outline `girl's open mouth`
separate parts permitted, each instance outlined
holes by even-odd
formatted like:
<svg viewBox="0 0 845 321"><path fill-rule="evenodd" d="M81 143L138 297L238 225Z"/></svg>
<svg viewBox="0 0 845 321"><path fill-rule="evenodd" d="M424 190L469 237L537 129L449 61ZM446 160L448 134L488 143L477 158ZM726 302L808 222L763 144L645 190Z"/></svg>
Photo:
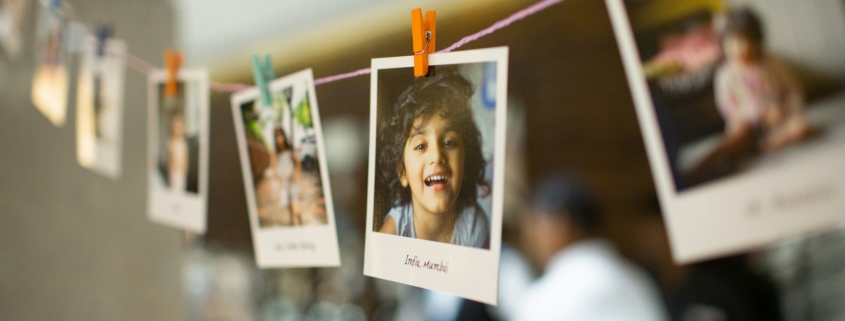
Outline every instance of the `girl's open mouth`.
<svg viewBox="0 0 845 321"><path fill-rule="evenodd" d="M450 179L448 175L436 174L425 178L424 183L426 186L431 187L436 191L443 189L448 184Z"/></svg>

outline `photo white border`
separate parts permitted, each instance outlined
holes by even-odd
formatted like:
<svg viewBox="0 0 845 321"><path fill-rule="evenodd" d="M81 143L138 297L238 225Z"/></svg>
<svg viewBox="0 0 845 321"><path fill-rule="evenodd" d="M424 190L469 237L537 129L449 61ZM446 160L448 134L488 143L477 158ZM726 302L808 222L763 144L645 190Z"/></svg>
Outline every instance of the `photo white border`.
<svg viewBox="0 0 845 321"><path fill-rule="evenodd" d="M82 57L77 79L76 107L77 161L80 165L113 180L119 180L122 170L122 159L124 124L125 92L125 80L126 60L128 52L128 46L124 40L113 38L107 39L104 46L105 55L114 58L98 58L96 52L97 38L91 35L87 35L84 40L84 53ZM94 133L97 120L92 99L90 106L84 106L83 102L93 98L89 97L94 95L93 86L93 72L96 67L97 59L117 59L115 66L119 68L116 77L102 80L119 82L118 86L117 113L118 127L115 147L111 148L100 145ZM90 82L87 92L83 92L82 80ZM87 72L87 79L81 76ZM90 163L87 157L92 157ZM103 155L109 155L104 159Z"/></svg>
<svg viewBox="0 0 845 321"><path fill-rule="evenodd" d="M148 145L146 174L148 178L148 218L153 222L201 234L205 233L207 226L208 164L209 152L209 117L210 109L209 80L207 71L203 69L180 69L177 73L177 82L196 84L200 118L199 140L198 187L198 194L185 193L181 195L175 195L160 187L156 182L158 157L159 113L159 86L167 81L167 72L162 69L152 70L148 75ZM184 91L185 99L188 99L189 91Z"/></svg>
<svg viewBox="0 0 845 321"><path fill-rule="evenodd" d="M245 191L256 262L259 268L326 267L340 266L340 258L335 217L319 110L316 95L313 73L310 68L275 79L269 85L270 92L277 92L285 88L302 84L304 82L307 87L309 100L316 137L318 158L328 224L317 226L289 226L259 227L259 222L252 171L247 148L241 105L259 99L258 88L250 88L234 93L231 97L231 104ZM306 243L310 246L301 246Z"/></svg>
<svg viewBox="0 0 845 321"><path fill-rule="evenodd" d="M814 232L818 232L841 225L845 218L845 172L841 169L845 159L845 150L828 150L823 154L806 157L799 163L782 164L776 169L750 173L740 173L677 192L660 130L634 35L623 0L605 0L609 13L637 114L653 176L663 211L674 260L678 263L688 263L758 248L788 237ZM790 209L776 208L772 205L775 198L814 192L822 193L824 199Z"/></svg>
<svg viewBox="0 0 845 321"><path fill-rule="evenodd" d="M490 244L489 250L410 238L373 231L374 199L376 160L376 143L378 96L378 70L414 67L414 56L373 59L372 64L370 100L370 120L367 215L364 274L369 276L453 294L462 297L493 305L497 305L499 263L501 248L501 233L504 195L507 110L508 61L509 51L507 47L494 48L429 55L429 66L493 62L497 63L495 139ZM407 259L415 258L423 264L427 261L448 264L448 271L443 272L405 265Z"/></svg>

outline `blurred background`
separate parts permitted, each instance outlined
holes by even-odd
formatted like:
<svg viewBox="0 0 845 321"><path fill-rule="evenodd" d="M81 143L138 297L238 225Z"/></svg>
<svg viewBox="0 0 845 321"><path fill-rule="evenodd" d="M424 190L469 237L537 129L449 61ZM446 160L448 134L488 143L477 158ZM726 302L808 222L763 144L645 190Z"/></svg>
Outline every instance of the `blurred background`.
<svg viewBox="0 0 845 321"><path fill-rule="evenodd" d="M78 166L75 153L75 90L70 91L67 123L57 129L33 107L29 96L36 59L32 41L39 4L31 0L25 14L23 53L16 59L0 58L0 320L507 320L519 309L518 291L539 279L546 267L533 255L523 222L532 215L532 191L548 174L563 171L578 177L595 195L604 223L596 234L609 240L624 257L646 273L660 295L661 305L672 320L845 320L845 229L803 236L725 258L682 266L673 263L631 97L605 4L598 0L568 0L461 48L510 47L508 140L503 241L508 244L502 263L499 307L493 307L362 275L366 209L369 101L369 75L317 86L316 93L321 114L341 251L342 268L257 270L254 261L244 192L228 94L212 93L207 234L192 235L146 221L146 76L133 70L126 73L122 176L116 182ZM369 67L371 58L410 55L410 9L437 10L438 48L443 48L529 5L533 0L446 1L368 0L333 1L261 0L238 1L210 0L69 0L76 18L89 24L112 23L132 54L161 67L166 46L184 50L186 67L208 67L212 82L252 84L250 54L271 53L277 76L312 67L317 78ZM711 16L734 6L749 6L769 23L767 48L789 60L812 90L807 94L820 96L845 86L845 42L827 41L845 34L845 0L627 0L637 32L684 28L692 17ZM79 66L77 53L70 64L72 76Z"/></svg>

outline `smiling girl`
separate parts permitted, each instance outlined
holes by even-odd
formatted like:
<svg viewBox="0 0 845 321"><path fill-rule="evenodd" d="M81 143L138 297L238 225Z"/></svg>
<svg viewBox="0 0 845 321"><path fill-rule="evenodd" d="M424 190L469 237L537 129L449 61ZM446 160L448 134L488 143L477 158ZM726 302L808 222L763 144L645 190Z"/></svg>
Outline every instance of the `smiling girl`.
<svg viewBox="0 0 845 321"><path fill-rule="evenodd" d="M482 155L480 134L473 120L469 101L473 91L472 85L454 69L438 69L435 76L419 79L399 96L391 117L381 124L379 132L382 148L378 159L379 173L388 186L390 209L379 232L427 240L483 248L489 248L489 223L486 215L477 202L479 193L489 194L489 186L484 177L485 160Z"/></svg>

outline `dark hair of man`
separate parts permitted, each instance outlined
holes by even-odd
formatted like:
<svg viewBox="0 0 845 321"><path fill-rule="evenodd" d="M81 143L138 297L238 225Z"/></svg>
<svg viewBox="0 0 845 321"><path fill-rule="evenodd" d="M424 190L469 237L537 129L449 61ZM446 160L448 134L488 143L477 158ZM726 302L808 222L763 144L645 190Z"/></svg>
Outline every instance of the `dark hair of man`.
<svg viewBox="0 0 845 321"><path fill-rule="evenodd" d="M553 174L544 180L535 191L533 199L533 207L546 215L553 215L568 220L577 228L585 232L592 233L597 231L601 225L601 220L597 203L591 193L580 182L575 179L562 174Z"/></svg>

